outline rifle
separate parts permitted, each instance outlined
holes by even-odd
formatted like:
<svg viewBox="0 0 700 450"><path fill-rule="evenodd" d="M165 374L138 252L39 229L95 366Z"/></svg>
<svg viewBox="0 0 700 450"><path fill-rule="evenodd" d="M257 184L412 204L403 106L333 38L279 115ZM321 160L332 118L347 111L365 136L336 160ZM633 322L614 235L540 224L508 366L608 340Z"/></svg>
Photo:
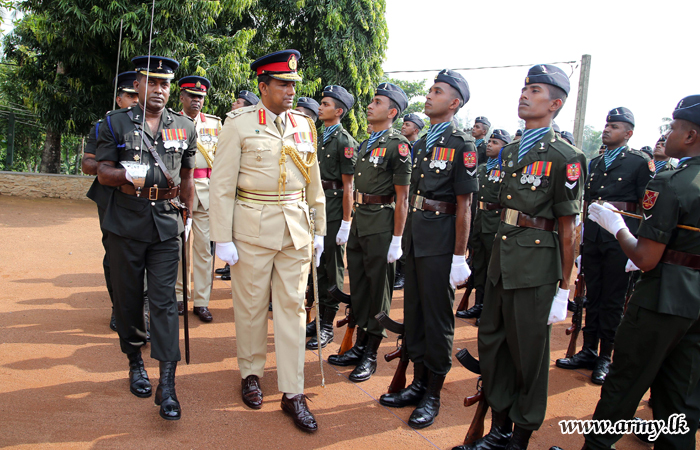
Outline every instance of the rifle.
<svg viewBox="0 0 700 450"><path fill-rule="evenodd" d="M477 407L469 429L464 440L464 445L468 445L473 443L484 435L484 420L489 407L484 396L482 389L482 378L480 375L477 381L477 390L476 394L465 398L464 403L464 407L469 407L478 402ZM479 361L470 354L466 348L458 351L455 358L466 368L470 371L477 374L481 375L480 365Z"/></svg>
<svg viewBox="0 0 700 450"><path fill-rule="evenodd" d="M579 265L578 275L575 282L574 305L572 317L572 323L570 327L566 329L566 335L570 337L569 345L567 349L566 358L572 358L576 353L576 343L583 324L583 315L584 303L586 300L586 287L583 269L583 257L582 259L584 238L583 233L583 223L587 214L584 207L583 219L581 227L581 238L579 246L579 253L581 256L581 261Z"/></svg>
<svg viewBox="0 0 700 450"><path fill-rule="evenodd" d="M465 284L457 286L457 289L466 288L466 290L457 308L457 311L464 311L468 309L469 298L474 288L473 268L472 259L472 252L470 249L469 256L467 259L467 263L469 267L472 271L472 273Z"/></svg>
<svg viewBox="0 0 700 450"><path fill-rule="evenodd" d="M351 296L343 292L334 285L328 289L329 296L340 303L346 304L345 318L338 320L336 324L337 328L347 325L347 327L338 355L342 355L353 347L353 336L356 325L352 312L350 304Z"/></svg>
<svg viewBox="0 0 700 450"><path fill-rule="evenodd" d="M409 360L408 354L403 343L405 329L404 324L394 321L384 312L381 312L374 317L382 326L390 331L399 335L397 341L397 349L385 355L384 358L386 362L390 362L400 356L400 360L395 373L388 388L388 393L396 393L405 388L406 384L406 372Z"/></svg>

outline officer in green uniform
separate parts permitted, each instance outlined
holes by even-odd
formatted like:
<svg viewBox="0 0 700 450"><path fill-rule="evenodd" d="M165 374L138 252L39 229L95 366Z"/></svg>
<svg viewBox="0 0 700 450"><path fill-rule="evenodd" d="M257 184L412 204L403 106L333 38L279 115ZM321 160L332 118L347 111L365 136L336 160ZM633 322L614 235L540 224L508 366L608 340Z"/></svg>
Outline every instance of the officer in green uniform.
<svg viewBox="0 0 700 450"><path fill-rule="evenodd" d="M589 220L584 220L583 231L582 269L585 276L587 297L585 325L583 329L583 348L572 357L557 359L556 366L565 369L592 368L591 382L602 385L608 372L617 328L622 317L629 279L626 269L628 259L613 236ZM610 202L618 208L636 214L646 186L654 172L654 165L645 153L628 147L628 140L633 136L634 116L628 108L618 107L609 112L601 140L608 147L604 154L591 160L584 198L588 202L602 199ZM634 233L639 224L638 219L627 217L629 227Z"/></svg>
<svg viewBox="0 0 700 450"><path fill-rule="evenodd" d="M105 250L105 255L103 259L103 268L107 289L112 306L112 311L109 326L113 331L117 331L114 310L113 293L109 267L109 250L107 242L107 233L102 227L105 211L111 192L114 188L101 185L96 177L86 195L97 204L99 221L102 232L102 243ZM138 103L138 95L132 84L136 77L136 71L122 72L114 79L117 89L116 103L119 108L134 106ZM104 121L100 120L94 124L89 133L82 161L82 171L89 175L97 175L97 168L98 164L95 159L97 136L97 132Z"/></svg>
<svg viewBox="0 0 700 450"><path fill-rule="evenodd" d="M109 113L99 131L97 145L98 176L100 184L116 187L106 209L103 226L107 231L117 327L122 351L127 354L130 365L130 391L138 397L150 397L151 387L141 356L141 347L146 343L146 332L143 317L143 277L145 268L149 275L148 292L152 325L151 356L160 361L160 379L155 400L160 407L160 416L167 420L178 420L182 415L175 391L175 369L180 356L179 343L179 322L176 302L175 287L181 245L180 236L185 228L179 209L186 205L191 208L194 188L193 173L197 136L192 120L165 107L170 94L170 82L179 64L173 59L156 56L142 56L133 59L138 74L134 86L139 92L139 105Z"/></svg>
<svg viewBox="0 0 700 450"><path fill-rule="evenodd" d="M475 119L475 122L471 132L472 136L475 140L475 144L477 148L478 163L480 164L486 161L486 152L487 142L486 137L491 126L490 121L484 116L480 116Z"/></svg>
<svg viewBox="0 0 700 450"><path fill-rule="evenodd" d="M445 378L451 367L454 326L453 306L455 286L465 282L470 274L465 257L469 229L472 193L478 191L476 149L472 138L455 127L452 121L454 116L470 97L468 85L462 74L446 69L438 73L426 97L425 112L432 122L428 133L415 144L410 193L409 212L405 233L408 251L407 257L404 314L404 341L409 357L414 364L414 378L411 385L397 393L381 395L380 403L386 406L397 407L417 405L408 422L409 426L419 429L432 425L439 412L441 391Z"/></svg>
<svg viewBox="0 0 700 450"><path fill-rule="evenodd" d="M533 431L540 427L545 418L550 358L549 352L551 324L566 319L570 276L574 260L575 217L581 210L582 181L585 175L585 155L556 136L550 124L565 103L570 87L569 80L564 71L553 65L536 65L529 70L519 101L518 116L525 121L526 128L520 141L506 146L502 151L502 178L499 199L503 209L488 271L488 279L478 338L484 397L492 410L493 418L490 433L466 449L526 449Z"/></svg>
<svg viewBox="0 0 700 450"><path fill-rule="evenodd" d="M700 294L697 287L700 283L700 198L700 94L685 97L676 107L666 143L666 154L679 160L676 170L660 172L646 186L643 201L643 218L635 238L620 215L614 213L612 205L591 204L588 217L616 237L625 253L643 272L617 332L614 360L593 416L593 420L631 420L642 397L650 387L654 401L653 418L667 422L674 415L685 414L684 418L675 422L686 426L662 432L655 441L655 449L696 449L695 439L700 413ZM621 435L616 434L586 434L584 449L611 449Z"/></svg>
<svg viewBox="0 0 700 450"><path fill-rule="evenodd" d="M483 305L488 265L490 260L494 237L497 232L500 221L501 206L498 199L499 194L502 168L500 162L500 150L511 141L511 137L506 130L496 129L492 134L487 145L486 156L487 160L480 164L478 172L479 188L477 203L477 211L470 237L469 245L472 251L473 279L473 285L476 292L474 306L465 311L457 311L456 316L460 318L477 318L477 326L479 323Z"/></svg>
<svg viewBox="0 0 700 450"><path fill-rule="evenodd" d="M391 83L381 83L377 88L374 98L367 108L367 118L373 130L368 140L359 148L356 166L354 204L356 209L346 249L352 299L351 307L357 326L357 336L355 345L342 355L331 355L328 360L331 364L343 366L356 365L348 379L355 382L367 381L376 370L377 349L386 333L383 327L374 317L380 312L389 313L395 271L394 262L402 256L401 241L408 209L408 196L411 168L409 141L391 126L408 104L408 98L401 88Z"/></svg>
<svg viewBox="0 0 700 450"><path fill-rule="evenodd" d="M321 327L320 334L323 348L334 339L333 322L340 305L328 295L328 287L335 285L342 290L344 281L344 263L345 245L348 240L352 216L353 196L353 179L357 154L358 143L340 123L342 119L354 105L354 98L342 86L333 85L325 87L318 110L319 119L323 121L325 127L318 155L322 182L326 200L326 233L324 245L324 252L321 256L321 266L318 272L319 307L321 316ZM318 349L315 322L311 322L307 327L307 337L312 337L306 344L307 349L314 350Z"/></svg>
<svg viewBox="0 0 700 450"><path fill-rule="evenodd" d="M674 169L674 166L670 162L670 157L666 154L665 150L666 136L662 135L657 141L653 150L652 157L653 157L654 169L655 174Z"/></svg>

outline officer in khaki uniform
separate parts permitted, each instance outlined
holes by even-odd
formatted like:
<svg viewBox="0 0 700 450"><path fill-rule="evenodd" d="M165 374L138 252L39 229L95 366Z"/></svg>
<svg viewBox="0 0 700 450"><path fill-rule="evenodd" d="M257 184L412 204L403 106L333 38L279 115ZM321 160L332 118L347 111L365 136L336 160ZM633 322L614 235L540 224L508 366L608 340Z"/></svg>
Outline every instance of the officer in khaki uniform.
<svg viewBox="0 0 700 450"><path fill-rule="evenodd" d="M339 122L354 105L354 98L342 86L332 85L326 87L322 94L323 98L318 110L319 117L325 124L321 147L318 151L318 158L323 186L326 198L326 236L318 278L319 307L321 316L321 326L320 335L323 347L333 340L334 335L333 328L335 315L339 308L339 303L328 295L328 288L335 285L342 291L344 282L344 254L351 223L353 179L357 157L358 143ZM311 322L307 327L307 337L311 337L306 346L307 349L314 350L318 349L315 322Z"/></svg>
<svg viewBox="0 0 700 450"><path fill-rule="evenodd" d="M281 406L285 413L292 415L295 424L304 431L315 432L318 426L306 403L304 394L305 328L304 295L311 261L312 245L316 248L316 266L323 250L323 237L326 233L325 198L316 156L316 130L312 121L302 113L292 110L296 81L302 81L296 70L300 55L297 50L283 50L265 56L250 64L258 76L261 101L257 106L241 108L229 113L221 133L210 185L210 214L211 238L217 242L217 256L230 264L236 331L237 357L242 379L242 395L244 403L254 409L262 408L262 393L258 379L263 376L267 353L269 297L272 293L275 348L279 390L284 393ZM316 210L316 240L312 243L309 214L311 208Z"/></svg>
<svg viewBox="0 0 700 450"><path fill-rule="evenodd" d="M409 141L391 126L408 104L406 94L397 86L390 83L383 83L378 86L374 97L367 109L367 117L374 131L359 150L355 179L355 213L347 246L347 257L351 296L351 307L357 326L357 339L353 348L342 355L330 355L329 363L342 366L356 365L349 378L352 382L367 381L376 370L376 356L382 338L386 336L385 330L374 316L380 312L389 313L395 271L394 262L402 256L401 243L408 207L408 189L411 171L410 146Z"/></svg>
<svg viewBox="0 0 700 450"><path fill-rule="evenodd" d="M454 330L453 302L455 286L465 282L470 275L465 256L469 230L472 193L478 191L476 149L472 138L454 126L453 117L470 98L468 83L460 73L446 69L439 72L426 96L425 113L430 119L431 125L426 135L416 142L414 149L408 220L406 225L407 245L404 321L405 331L404 337L405 349L414 365L414 379L411 385L397 393L381 395L380 404L392 407L416 406L408 421L410 427L420 429L430 426L438 415L440 407L440 395L445 378L451 367Z"/></svg>
<svg viewBox="0 0 700 450"><path fill-rule="evenodd" d="M643 217L635 238L613 205L593 203L589 208L589 217L617 239L626 255L643 271L618 330L615 345L614 359L608 376L602 387L600 399L593 415L593 420L631 421L642 397L650 387L654 403L653 418L669 425L672 414L679 418L675 422L686 427L662 432L654 442L654 449L696 449L696 429L700 418L700 294L697 288L700 282L700 218L700 94L683 98L676 107L666 143L666 154L679 160L676 170L660 172L647 184L642 202ZM591 450L611 449L622 436L614 434L586 434L584 448ZM694 230L678 228L691 226Z"/></svg>
<svg viewBox="0 0 700 450"><path fill-rule="evenodd" d="M549 343L552 323L566 319L569 290L568 283L574 260L575 217L581 210L582 182L585 178L585 155L556 136L551 127L552 121L565 102L570 87L569 80L564 71L553 65L536 65L529 70L519 101L518 116L525 121L526 128L520 141L505 146L502 151L503 170L499 199L503 209L490 263L478 339L484 396L493 413L491 432L464 449L526 449L532 432L540 427L545 418L550 360Z"/></svg>
<svg viewBox="0 0 700 450"><path fill-rule="evenodd" d="M500 163L500 150L511 141L510 135L504 130L497 129L493 131L488 143L486 154L487 160L480 164L478 172L479 188L477 202L477 211L471 232L469 245L472 252L472 263L474 272L472 274L475 293L475 302L473 307L465 311L457 311L456 316L460 318L476 318L477 326L480 322L480 317L483 306L488 267L492 251L494 238L500 223L501 206L499 200L502 167Z"/></svg>
<svg viewBox="0 0 700 450"><path fill-rule="evenodd" d="M190 252L192 264L193 278L193 284L190 284L194 306L193 311L203 322L210 322L214 319L208 307L212 286L212 278L211 274L212 258L209 230L209 185L212 167L222 121L216 116L205 114L201 112L205 97L211 85L209 80L200 76L187 76L178 81L181 92L180 100L183 105L182 114L193 119L197 133L197 149L194 173L195 195L193 200L192 217L192 239ZM178 281L176 287L179 314L183 314L184 310L182 287L182 272L181 267L178 271Z"/></svg>
<svg viewBox="0 0 700 450"><path fill-rule="evenodd" d="M196 131L191 120L165 107L170 94L170 82L179 63L173 59L156 56L141 56L133 59L138 74L134 86L139 92L139 105L108 113L98 135L97 145L98 177L100 184L117 187L111 195L103 221L103 227L109 234L110 264L117 326L122 352L126 353L130 364L130 391L138 397L151 397L151 387L141 356L141 347L146 344L146 330L143 313L143 271L148 270L148 293L151 321L151 356L160 361L160 380L154 401L160 406L160 416L167 420L178 420L182 416L175 390L175 374L177 363L180 359L179 328L175 290L181 245L180 236L185 229L180 211L184 205L191 209L194 187L192 176L196 147ZM146 169L145 179L137 177L138 169Z"/></svg>

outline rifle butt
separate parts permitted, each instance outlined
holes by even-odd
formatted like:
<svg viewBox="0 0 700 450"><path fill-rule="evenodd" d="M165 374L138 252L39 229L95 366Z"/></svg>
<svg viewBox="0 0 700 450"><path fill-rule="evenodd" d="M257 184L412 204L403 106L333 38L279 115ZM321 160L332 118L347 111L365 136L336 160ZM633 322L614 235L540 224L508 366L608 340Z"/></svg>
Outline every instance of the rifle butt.
<svg viewBox="0 0 700 450"><path fill-rule="evenodd" d="M396 371L388 388L388 393L397 393L405 388L406 384L406 372L408 364L408 361L401 360L398 365Z"/></svg>
<svg viewBox="0 0 700 450"><path fill-rule="evenodd" d="M483 437L484 433L484 420L489 407L486 402L483 398L479 403L473 419L469 429L465 437L464 442L465 445L473 444L474 442Z"/></svg>
<svg viewBox="0 0 700 450"><path fill-rule="evenodd" d="M468 284L466 285L467 289L464 293L460 302L457 308L457 311L462 311L467 310L468 305L469 301L469 297L471 293L471 289L468 289Z"/></svg>
<svg viewBox="0 0 700 450"><path fill-rule="evenodd" d="M576 344L579 332L579 330L574 330L571 334L571 338L567 349L566 358L570 358L574 356L576 353L576 348L577 348Z"/></svg>
<svg viewBox="0 0 700 450"><path fill-rule="evenodd" d="M340 349L338 353L339 356L343 354L351 349L353 345L353 336L355 329L354 325L353 327L348 326L345 333Z"/></svg>

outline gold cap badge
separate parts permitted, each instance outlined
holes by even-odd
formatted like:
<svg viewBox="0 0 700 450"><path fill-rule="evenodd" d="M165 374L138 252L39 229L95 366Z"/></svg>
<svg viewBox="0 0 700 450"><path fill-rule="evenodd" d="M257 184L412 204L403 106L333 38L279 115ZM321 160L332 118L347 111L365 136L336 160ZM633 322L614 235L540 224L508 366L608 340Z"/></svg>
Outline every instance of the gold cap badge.
<svg viewBox="0 0 700 450"><path fill-rule="evenodd" d="M295 71L297 70L297 66L298 64L295 55L292 55L289 60L288 63L289 69L293 71Z"/></svg>

